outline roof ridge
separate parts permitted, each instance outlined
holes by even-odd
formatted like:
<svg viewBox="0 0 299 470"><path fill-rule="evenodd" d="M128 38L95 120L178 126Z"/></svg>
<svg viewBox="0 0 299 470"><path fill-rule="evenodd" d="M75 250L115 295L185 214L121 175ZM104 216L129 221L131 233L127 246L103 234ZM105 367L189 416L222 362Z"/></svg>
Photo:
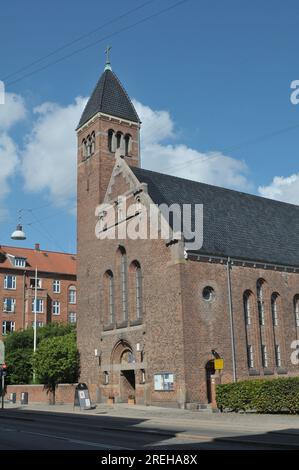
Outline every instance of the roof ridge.
<svg viewBox="0 0 299 470"><path fill-rule="evenodd" d="M203 182L177 176L166 173L159 172L152 170L147 169L138 167L132 167L133 172L136 171L144 171L155 174L177 179L210 187L220 189L224 191L233 192L242 195L264 200L273 202L274 203L288 205L293 207L297 207L299 210L299 205L287 202L269 198L255 194L249 193L235 189L228 188Z"/></svg>
<svg viewBox="0 0 299 470"><path fill-rule="evenodd" d="M48 253L66 255L73 256L77 256L77 253L66 252L60 251L47 250L41 249L37 250L34 248L22 247L10 245L0 245L0 249L12 249L25 250L34 252L39 253Z"/></svg>

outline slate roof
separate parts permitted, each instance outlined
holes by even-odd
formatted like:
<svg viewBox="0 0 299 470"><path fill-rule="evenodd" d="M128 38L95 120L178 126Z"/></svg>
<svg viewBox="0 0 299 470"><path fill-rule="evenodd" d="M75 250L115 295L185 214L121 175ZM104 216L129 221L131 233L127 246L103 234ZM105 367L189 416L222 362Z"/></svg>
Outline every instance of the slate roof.
<svg viewBox="0 0 299 470"><path fill-rule="evenodd" d="M136 111L129 97L116 75L110 70L105 70L101 76L86 105L81 117L78 127L79 128L95 115L100 112L128 120L134 122L139 123L140 121Z"/></svg>
<svg viewBox="0 0 299 470"><path fill-rule="evenodd" d="M74 254L41 250L43 249L37 250L28 248L24 248L9 246L2 246L0 248L0 269L18 269L22 271L26 270L30 271L34 270L37 265L39 272L52 273L56 273L75 276L76 274L76 257ZM26 258L26 268L17 268L13 266L9 259L8 254L15 257Z"/></svg>
<svg viewBox="0 0 299 470"><path fill-rule="evenodd" d="M169 205L174 203L185 204L203 204L203 246L197 253L217 256L221 256L290 266L299 266L299 206L268 199L240 192L180 178L147 170L131 167L132 171L141 182L147 183L150 196L156 204L165 203Z"/></svg>

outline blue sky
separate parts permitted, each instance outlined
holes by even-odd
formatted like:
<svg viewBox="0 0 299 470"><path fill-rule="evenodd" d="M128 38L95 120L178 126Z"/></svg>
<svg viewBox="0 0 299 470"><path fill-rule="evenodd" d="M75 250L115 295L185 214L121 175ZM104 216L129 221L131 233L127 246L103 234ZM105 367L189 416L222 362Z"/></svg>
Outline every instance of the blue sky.
<svg viewBox="0 0 299 470"><path fill-rule="evenodd" d="M153 1L120 20L116 21L29 68L11 76L18 70L145 2L138 0L108 2L91 0L83 2L66 0L47 2L12 0L1 5L0 54L0 79L4 80L11 100L0 108L0 234L0 244L12 244L10 233L17 221L17 213L20 208L28 238L22 246L31 246L37 241L46 249L76 251L75 195L74 191L76 134L74 130L80 111L103 69L105 48L108 42L113 47L111 57L113 69L135 102L144 123L143 140L143 165L149 168L263 195L299 204L298 148L299 128L299 107L290 103L290 83L299 77L297 44L298 40L299 5L295 0L265 2L238 0L190 0L131 29L100 40L156 12L175 4L177 0ZM63 57L96 41L97 44L67 58ZM38 72L36 70L58 60L58 62Z"/></svg>

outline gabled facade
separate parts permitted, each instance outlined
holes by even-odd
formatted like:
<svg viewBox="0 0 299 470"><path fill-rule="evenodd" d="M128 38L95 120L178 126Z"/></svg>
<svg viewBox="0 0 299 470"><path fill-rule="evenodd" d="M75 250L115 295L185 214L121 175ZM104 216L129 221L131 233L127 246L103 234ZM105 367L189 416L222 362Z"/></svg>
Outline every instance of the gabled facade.
<svg viewBox="0 0 299 470"><path fill-rule="evenodd" d="M298 367L291 362L292 344L299 336L299 281L298 237L284 228L287 224L295 230L299 223L298 207L140 169L139 164L139 135L140 123L132 104L118 80L105 71L97 86L101 90L92 94L77 130L78 136L78 278L79 302L78 341L81 359L81 380L88 383L93 399L102 402L112 395L118 402L127 401L129 395L134 395L138 403L180 406L193 406L211 401L211 381L215 373L213 358L224 358L224 370L216 376L223 381L298 374ZM169 238L109 237L114 229L135 224L137 230L142 217L149 218L149 211L143 213L139 208L175 204L203 204L203 246L199 249L186 251L186 241L183 235L174 231L170 221ZM121 139L113 140L113 135L120 133L132 136L130 152ZM85 153L81 146L93 134L95 143L92 152ZM131 210L124 213L120 203L123 199ZM126 111L120 116L119 103L126 103ZM110 86L118 88L114 93L104 85L111 78ZM107 103L103 113L102 103ZM113 94L115 102L109 101Z"/></svg>

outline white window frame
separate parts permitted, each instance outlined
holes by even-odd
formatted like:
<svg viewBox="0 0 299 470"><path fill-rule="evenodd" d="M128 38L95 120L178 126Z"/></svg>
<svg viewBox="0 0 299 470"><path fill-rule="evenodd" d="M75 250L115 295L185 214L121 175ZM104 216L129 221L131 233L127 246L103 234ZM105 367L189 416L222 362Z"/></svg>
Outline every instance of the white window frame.
<svg viewBox="0 0 299 470"><path fill-rule="evenodd" d="M276 367L281 367L282 365L281 354L281 350L280 345L277 345L276 343L275 348L275 357Z"/></svg>
<svg viewBox="0 0 299 470"><path fill-rule="evenodd" d="M75 287L69 287L68 292L68 302L69 304L74 305L77 303L77 291ZM72 297L73 295L73 299Z"/></svg>
<svg viewBox="0 0 299 470"><path fill-rule="evenodd" d="M56 279L54 280L53 281L53 293L55 293L60 294L61 292L61 281Z"/></svg>
<svg viewBox="0 0 299 470"><path fill-rule="evenodd" d="M245 322L246 326L252 325L251 324L251 318L250 301L250 294L244 294L243 299L244 308Z"/></svg>
<svg viewBox="0 0 299 470"><path fill-rule="evenodd" d="M43 327L44 324L43 321L37 321L36 324L37 328ZM32 321L31 324L32 322L32 326L34 329L34 323L36 322Z"/></svg>
<svg viewBox="0 0 299 470"><path fill-rule="evenodd" d="M44 299L38 298L37 299L36 313L43 313L44 311ZM35 298L32 298L32 313L35 313ZM37 308L38 306L42 308Z"/></svg>
<svg viewBox="0 0 299 470"><path fill-rule="evenodd" d="M35 288L35 278L33 277L34 278L30 278L30 288L33 289ZM42 287L42 280L41 278L37 278L37 289L41 289Z"/></svg>
<svg viewBox="0 0 299 470"><path fill-rule="evenodd" d="M15 321L8 320L4 320L2 323L2 335L4 336L15 331ZM10 330L11 331L7 332L7 326L5 326L9 323L11 326Z"/></svg>
<svg viewBox="0 0 299 470"><path fill-rule="evenodd" d="M278 326L278 314L277 299L277 295L273 294L271 297L271 310L273 326Z"/></svg>
<svg viewBox="0 0 299 470"><path fill-rule="evenodd" d="M14 298L8 297L3 299L3 312L10 313L15 313L16 305L16 299ZM7 301L11 301L11 309L9 310L7 306Z"/></svg>
<svg viewBox="0 0 299 470"><path fill-rule="evenodd" d="M5 275L4 280L4 289L12 290L16 290L17 280L16 281L16 276L10 275ZM11 281L12 287L8 287L8 279L11 278Z"/></svg>
<svg viewBox="0 0 299 470"><path fill-rule="evenodd" d="M77 320L77 316L76 312L69 312L68 317L68 322L71 324L76 324Z"/></svg>
<svg viewBox="0 0 299 470"><path fill-rule="evenodd" d="M16 267L18 267L23 268L21 267L26 267L26 258L19 257L15 257L14 262L14 266Z"/></svg>
<svg viewBox="0 0 299 470"><path fill-rule="evenodd" d="M55 316L59 316L60 314L60 301L54 300L52 303L52 314Z"/></svg>

